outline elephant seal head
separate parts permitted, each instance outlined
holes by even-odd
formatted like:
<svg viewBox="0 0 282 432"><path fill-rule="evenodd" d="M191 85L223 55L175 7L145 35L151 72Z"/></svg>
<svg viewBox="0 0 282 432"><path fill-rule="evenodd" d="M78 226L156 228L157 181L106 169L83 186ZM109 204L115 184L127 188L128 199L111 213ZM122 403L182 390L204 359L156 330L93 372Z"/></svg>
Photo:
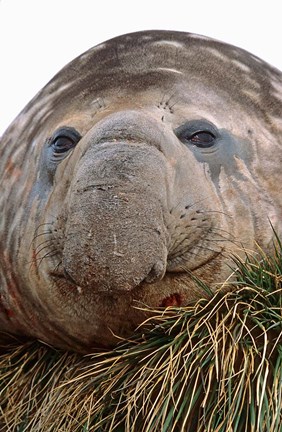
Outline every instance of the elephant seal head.
<svg viewBox="0 0 282 432"><path fill-rule="evenodd" d="M281 163L282 158L281 135L282 94L281 73L259 59L245 51L217 41L188 33L165 31L147 31L118 37L95 47L71 62L34 98L13 123L2 138L0 152L0 211L2 215L0 237L0 321L3 332L41 339L55 346L86 351L97 345L107 346L115 343L119 337L127 337L146 316L143 306L155 307L182 306L204 294L194 281L194 277L200 278L214 288L232 274L229 257L245 249L254 249L256 244L270 250L273 233L271 225L280 233L282 224Z"/></svg>

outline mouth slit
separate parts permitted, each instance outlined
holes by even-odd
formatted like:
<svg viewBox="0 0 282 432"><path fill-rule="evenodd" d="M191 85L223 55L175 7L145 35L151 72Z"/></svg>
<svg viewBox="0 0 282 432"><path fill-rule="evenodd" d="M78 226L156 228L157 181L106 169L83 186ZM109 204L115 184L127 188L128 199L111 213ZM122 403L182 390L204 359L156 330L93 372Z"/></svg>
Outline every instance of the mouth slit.
<svg viewBox="0 0 282 432"><path fill-rule="evenodd" d="M50 272L50 275L55 278L64 280L69 283L73 285L77 286L77 284L76 282L69 274L64 268L63 271L64 272Z"/></svg>

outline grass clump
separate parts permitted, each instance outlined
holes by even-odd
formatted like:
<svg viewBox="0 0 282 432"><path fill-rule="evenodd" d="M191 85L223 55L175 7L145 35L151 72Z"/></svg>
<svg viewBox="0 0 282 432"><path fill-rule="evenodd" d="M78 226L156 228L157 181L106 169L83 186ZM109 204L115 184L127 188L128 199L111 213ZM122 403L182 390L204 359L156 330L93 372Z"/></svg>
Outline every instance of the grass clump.
<svg viewBox="0 0 282 432"><path fill-rule="evenodd" d="M233 257L237 267L237 284L228 292L220 291L187 307L155 310L152 318L143 323L129 341L123 341L114 350L83 356L78 354L61 352L36 342L9 347L0 357L0 430L11 431L55 432L59 431L132 432L253 432L282 432L282 245L277 238L274 254L271 258L262 252L254 256L247 255L245 262Z"/></svg>

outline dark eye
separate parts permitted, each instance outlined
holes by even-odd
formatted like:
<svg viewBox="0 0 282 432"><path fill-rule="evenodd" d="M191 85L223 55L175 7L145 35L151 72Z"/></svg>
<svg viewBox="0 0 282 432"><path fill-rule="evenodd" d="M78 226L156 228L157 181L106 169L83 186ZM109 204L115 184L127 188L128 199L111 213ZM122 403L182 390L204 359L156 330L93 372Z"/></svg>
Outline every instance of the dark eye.
<svg viewBox="0 0 282 432"><path fill-rule="evenodd" d="M214 144L214 140L217 138L211 132L203 131L199 131L192 135L187 137L186 139L190 142L198 147L205 148L210 147Z"/></svg>
<svg viewBox="0 0 282 432"><path fill-rule="evenodd" d="M207 121L203 120L194 120L196 121L191 121L184 124L179 127L174 131L176 135L179 139L181 141L185 144L192 145L196 146L200 148L208 148L213 146L216 142L219 135L217 130L215 126Z"/></svg>
<svg viewBox="0 0 282 432"><path fill-rule="evenodd" d="M74 128L68 127L63 127L56 131L49 141L49 145L53 151L53 158L59 160L65 157L68 152L74 148L81 138L81 135Z"/></svg>
<svg viewBox="0 0 282 432"><path fill-rule="evenodd" d="M68 151L74 147L76 143L75 142L71 137L63 136L59 136L52 144L55 153L63 153L67 151Z"/></svg>

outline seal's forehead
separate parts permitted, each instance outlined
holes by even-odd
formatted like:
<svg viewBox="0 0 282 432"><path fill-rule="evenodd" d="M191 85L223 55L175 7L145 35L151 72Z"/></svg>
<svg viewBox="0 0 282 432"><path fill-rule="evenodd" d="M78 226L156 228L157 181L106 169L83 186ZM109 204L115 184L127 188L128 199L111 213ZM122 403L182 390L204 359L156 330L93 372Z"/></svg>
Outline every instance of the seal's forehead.
<svg viewBox="0 0 282 432"><path fill-rule="evenodd" d="M96 46L77 58L77 67L82 66L86 63L96 60L95 68L105 70L105 67L110 66L132 72L137 69L141 71L165 66L170 67L174 66L175 70L186 70L192 73L199 60L203 69L205 65L203 61L216 63L218 61L224 62L227 68L230 63L233 68L254 74L260 75L262 69L266 68L266 63L262 60L244 50L228 44L203 36L189 33L170 31L146 31L128 34L114 38L108 41ZM269 72L274 72L273 68L269 67ZM75 60L72 64L73 67Z"/></svg>
<svg viewBox="0 0 282 432"><path fill-rule="evenodd" d="M181 76L182 80L198 82L207 87L218 89L237 98L251 99L257 104L262 99L272 96L280 98L276 83L281 81L281 73L253 55L239 48L205 37L189 33L169 31L145 31L125 35L114 38L91 49L67 65L51 82L53 86L59 88L66 83L74 83L77 94L81 91L85 95L87 91L94 92L110 91L114 88L131 88L142 91L151 86L163 88L169 88L173 82ZM165 71L171 74L161 74Z"/></svg>
<svg viewBox="0 0 282 432"><path fill-rule="evenodd" d="M253 55L239 48L205 37L183 32L165 31L144 31L119 36L92 48L65 66L44 88L23 111L14 124L17 130L22 129L36 116L36 127L40 128L50 118L59 119L70 111L72 114L83 109L90 110L94 101L100 98L113 105L116 99L125 98L130 101L139 101L140 94L159 94L159 98L170 92L180 96L177 100L183 99L184 103L205 99L205 107L216 115L216 106L220 104L234 112L234 104L246 112L251 113L261 122L277 125L282 116L282 98L281 73ZM48 123L51 129L53 124Z"/></svg>

